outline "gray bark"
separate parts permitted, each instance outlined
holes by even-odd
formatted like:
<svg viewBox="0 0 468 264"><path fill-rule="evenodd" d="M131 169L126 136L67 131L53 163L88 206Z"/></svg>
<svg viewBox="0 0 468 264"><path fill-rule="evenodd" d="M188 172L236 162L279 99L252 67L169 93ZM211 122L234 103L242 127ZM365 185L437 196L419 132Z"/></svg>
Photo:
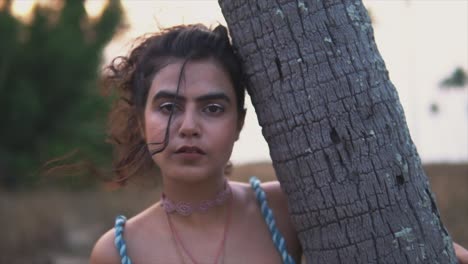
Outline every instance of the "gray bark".
<svg viewBox="0 0 468 264"><path fill-rule="evenodd" d="M456 263L451 239L442 223L426 176L408 130L401 104L376 45L369 17L361 1L349 0L220 0L220 5L229 27L234 44L243 61L247 77L247 87L268 145L275 170L288 199L292 221L296 228L308 263Z"/></svg>

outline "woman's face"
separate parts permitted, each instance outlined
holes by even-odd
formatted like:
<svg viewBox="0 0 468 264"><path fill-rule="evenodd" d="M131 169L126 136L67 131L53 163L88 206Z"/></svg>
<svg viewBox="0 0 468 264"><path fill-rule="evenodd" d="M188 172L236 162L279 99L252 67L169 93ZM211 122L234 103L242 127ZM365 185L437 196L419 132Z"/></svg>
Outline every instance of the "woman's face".
<svg viewBox="0 0 468 264"><path fill-rule="evenodd" d="M172 119L170 125L167 146L163 152L153 155L153 159L160 168L164 177L173 177L190 181L196 181L211 176L217 176L222 175L225 166L230 157L234 143L237 139L243 124L243 118L239 118L234 88L228 74L224 70L215 60L210 59L195 61L188 61L184 69L178 93L177 89L183 61L177 60L160 70L154 78L149 92L144 114L144 136L147 143L158 142L163 142L171 113L173 111ZM162 144L148 146L150 152L162 146Z"/></svg>

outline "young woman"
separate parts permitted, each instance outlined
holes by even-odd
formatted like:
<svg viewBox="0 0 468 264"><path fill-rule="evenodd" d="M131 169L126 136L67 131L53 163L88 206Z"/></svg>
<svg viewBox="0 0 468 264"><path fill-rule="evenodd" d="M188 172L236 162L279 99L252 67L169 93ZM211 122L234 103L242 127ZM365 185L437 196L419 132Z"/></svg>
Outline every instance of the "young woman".
<svg viewBox="0 0 468 264"><path fill-rule="evenodd" d="M149 37L131 52L130 57L122 59L110 67L111 77L120 90L122 98L114 110L111 136L116 146L118 159L116 170L122 181L133 175L149 169L153 163L160 169L163 185L163 195L160 201L127 221L122 217L118 217L116 228L103 235L96 244L91 257L91 263L128 263L129 258L135 263L284 263L299 262L301 251L297 238L287 215L286 201L277 183L262 184L269 207L275 212L277 229L285 239L285 245L278 232L275 236L277 244L282 250L277 249L263 217L254 192L249 185L227 181L224 172L230 157L234 143L238 138L244 122L245 113L241 66L230 45L226 28L219 26L212 31L200 25L175 27Z"/></svg>
<svg viewBox="0 0 468 264"><path fill-rule="evenodd" d="M121 97L113 112L110 135L116 149L116 171L122 183L132 175L150 172L155 165L159 168L163 185L163 196L154 205L128 220L122 216L117 217L116 227L102 236L94 247L91 257L92 264L124 263L300 263L301 249L296 234L289 220L286 200L277 182L261 184L252 180L252 187L246 184L226 181L225 171L235 142L238 138L244 122L245 113L241 66L231 47L226 28L219 26L212 31L200 25L174 27L147 38L131 52L128 58L121 58L112 64L110 78L117 87ZM267 205L274 212L275 218L268 214ZM265 220L262 212L268 215ZM261 209L258 201L263 204Z"/></svg>

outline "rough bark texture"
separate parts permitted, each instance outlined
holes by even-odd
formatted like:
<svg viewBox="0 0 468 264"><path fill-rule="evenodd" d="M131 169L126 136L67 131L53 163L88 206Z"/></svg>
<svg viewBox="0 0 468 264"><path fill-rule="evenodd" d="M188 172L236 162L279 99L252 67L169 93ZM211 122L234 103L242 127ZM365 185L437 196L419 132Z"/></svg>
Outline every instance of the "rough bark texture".
<svg viewBox="0 0 468 264"><path fill-rule="evenodd" d="M248 89L269 147L274 166L283 189L288 195L291 216L298 233L308 263L455 263L452 241L442 223L415 147L411 139L397 93L389 78L385 65L377 49L369 17L360 0L312 0L308 1L288 0L219 0L232 36L234 44L243 60L248 78Z"/></svg>

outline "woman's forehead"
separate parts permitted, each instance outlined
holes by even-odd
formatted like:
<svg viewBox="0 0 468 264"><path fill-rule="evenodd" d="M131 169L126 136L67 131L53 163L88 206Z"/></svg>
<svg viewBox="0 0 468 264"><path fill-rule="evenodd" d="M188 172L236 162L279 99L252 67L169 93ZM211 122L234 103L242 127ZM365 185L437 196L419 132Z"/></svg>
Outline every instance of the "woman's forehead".
<svg viewBox="0 0 468 264"><path fill-rule="evenodd" d="M231 79L222 66L213 59L205 59L207 60L187 61L184 66L184 61L180 60L170 63L163 68L154 76L151 87L150 96L155 94L160 90L176 92L178 89L178 93L188 95L210 92L221 91L230 95L234 95L234 88Z"/></svg>

